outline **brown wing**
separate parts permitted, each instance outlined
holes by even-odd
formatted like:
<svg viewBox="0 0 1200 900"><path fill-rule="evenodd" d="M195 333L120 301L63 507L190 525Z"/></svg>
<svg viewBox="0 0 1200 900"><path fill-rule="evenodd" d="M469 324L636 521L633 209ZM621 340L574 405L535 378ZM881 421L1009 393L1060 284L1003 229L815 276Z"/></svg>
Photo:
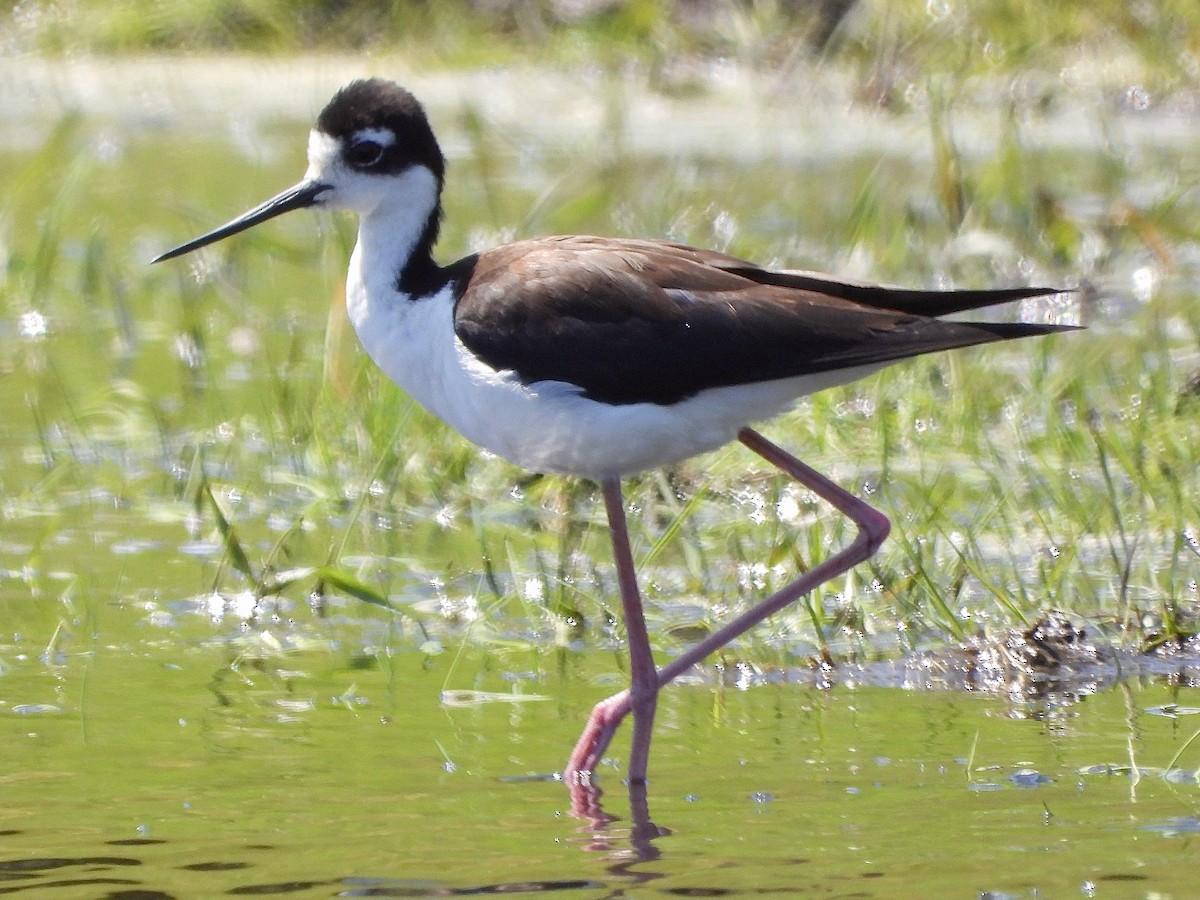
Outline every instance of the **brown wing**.
<svg viewBox="0 0 1200 900"><path fill-rule="evenodd" d="M963 308L952 293L902 291L825 279L813 273L772 273L723 255L670 243L575 237L537 239L509 244L455 265L460 295L455 312L455 332L470 350L494 368L514 371L523 382L556 381L577 385L585 396L608 403L672 403L709 388L771 380L896 360L937 350L1060 330L1058 326L947 322L911 312L913 306L945 311ZM972 307L1030 294L1001 292L968 292ZM899 309L886 304L894 296Z"/></svg>

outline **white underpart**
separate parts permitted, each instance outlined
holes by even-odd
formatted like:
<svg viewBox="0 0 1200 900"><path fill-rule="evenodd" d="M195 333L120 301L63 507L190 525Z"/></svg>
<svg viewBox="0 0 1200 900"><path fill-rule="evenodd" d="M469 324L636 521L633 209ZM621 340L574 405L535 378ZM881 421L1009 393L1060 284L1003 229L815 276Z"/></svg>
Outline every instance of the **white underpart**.
<svg viewBox="0 0 1200 900"><path fill-rule="evenodd" d="M407 261L438 198L436 179L428 169L417 166L398 176L374 177L352 172L341 165L336 141L315 131L310 138L308 176L334 186L323 198L330 205L352 209L360 215L358 239L349 264L346 301L348 315L365 350L383 372L422 406L471 441L530 471L579 475L596 479L629 474L673 463L732 441L741 427L774 416L803 395L860 378L881 367L875 365L780 380L706 390L677 404L606 404L585 398L576 386L560 382L521 383L512 371L497 371L474 357L456 336L453 326L453 300L449 286L434 296L415 298L397 291L396 274Z"/></svg>

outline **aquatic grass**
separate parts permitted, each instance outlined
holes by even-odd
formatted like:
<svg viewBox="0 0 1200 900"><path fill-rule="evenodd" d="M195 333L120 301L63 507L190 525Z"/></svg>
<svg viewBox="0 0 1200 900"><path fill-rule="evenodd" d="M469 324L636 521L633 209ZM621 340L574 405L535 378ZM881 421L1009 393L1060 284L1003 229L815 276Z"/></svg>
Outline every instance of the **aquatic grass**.
<svg viewBox="0 0 1200 900"><path fill-rule="evenodd" d="M620 649L605 529L590 484L558 477L536 480L472 448L418 408L371 367L348 332L338 285L354 232L350 221L296 222L213 249L190 266L148 269L130 246L163 246L165 231L211 224L291 175L294 162L262 163L225 180L196 172L223 155L221 140L182 142L168 136L159 150L135 141L108 165L114 183L155 156L184 163L181 186L152 173L146 194L167 206L140 223L123 208L120 193L74 181L62 189L58 217L38 242L10 227L42 187L12 194L5 235L13 274L38 270L55 337L4 351L25 386L6 395L38 422L4 449L5 524L19 519L34 438L47 537L60 530L63 484L80 493L99 485L137 512L166 509L178 536L216 533L218 550L202 562L210 587L290 598L399 636L485 645L506 659L596 645ZM1196 604L1185 528L1194 515L1185 473L1195 470L1196 413L1177 408L1200 318L1158 281L1147 301L1130 303L1121 285L1149 257L1187 241L1197 193L1172 189L1136 206L1143 221L1061 211L1078 234L1104 232L1106 249L1086 263L1119 312L1085 301L1092 332L919 359L859 383L806 399L766 432L853 489L868 490L897 524L880 557L744 638L723 656L726 665L781 666L918 649L1028 622L1053 606L1092 621L1126 622L1136 640L1188 633ZM469 149L447 198L445 256L516 221L522 230L660 234L785 264L838 269L850 258L860 274L890 282L978 285L1024 276L1063 284L1073 273L1087 241L1057 237L1038 190L1123 200L1134 188L1127 167L1107 165L1104 151L1067 168L1061 153L1027 147L1013 108L996 111L1005 146L998 158L976 159L951 146L957 99L943 108L944 171L909 159L850 160L835 171L802 172L786 162L764 161L752 175L726 161L640 159L615 139L599 161L564 158L561 148L531 147L540 176L514 175L522 160L479 118L464 120ZM846 524L735 447L626 484L632 526L660 651L668 652L851 539ZM86 127L72 124L41 151L59 160L92 145ZM5 283L4 310L22 310L23 274ZM928 200L950 174L954 215ZM183 512L203 483L209 497L185 526ZM1003 239L986 253L961 248L981 234ZM97 503L75 503L94 523L110 520ZM44 185L47 169L31 162L26 183ZM101 216L111 223L101 239L91 225ZM183 194L198 208L169 208ZM87 331L59 326L81 316Z"/></svg>

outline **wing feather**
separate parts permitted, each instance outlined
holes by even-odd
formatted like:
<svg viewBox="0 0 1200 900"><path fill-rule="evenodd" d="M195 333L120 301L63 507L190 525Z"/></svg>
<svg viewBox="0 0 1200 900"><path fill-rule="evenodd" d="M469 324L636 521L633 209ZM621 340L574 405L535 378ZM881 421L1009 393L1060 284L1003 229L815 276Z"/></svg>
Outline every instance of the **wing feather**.
<svg viewBox="0 0 1200 900"><path fill-rule="evenodd" d="M455 317L455 332L467 348L496 369L513 371L525 383L552 381L576 385L587 397L609 403L673 403L709 388L772 380L886 362L944 349L1060 330L1060 326L949 322L913 310L932 310L939 314L1050 291L1039 289L956 292L905 291L828 279L815 273L771 272L724 255L664 242L567 237L517 242L480 255L461 274Z"/></svg>

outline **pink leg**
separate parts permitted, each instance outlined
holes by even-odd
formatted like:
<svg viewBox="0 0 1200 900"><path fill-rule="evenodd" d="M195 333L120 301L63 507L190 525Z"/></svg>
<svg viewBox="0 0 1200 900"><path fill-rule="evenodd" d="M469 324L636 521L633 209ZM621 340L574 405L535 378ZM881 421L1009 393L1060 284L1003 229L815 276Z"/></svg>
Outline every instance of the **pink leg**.
<svg viewBox="0 0 1200 900"><path fill-rule="evenodd" d="M597 704L568 762L563 778L571 785L589 784L593 773L619 724L628 713L633 712L633 733L628 772L629 782L644 784L659 683L646 627L629 540L619 478L605 478L602 486L621 595L629 649L631 687Z"/></svg>
<svg viewBox="0 0 1200 900"><path fill-rule="evenodd" d="M572 786L588 786L594 770L621 720L632 710L636 721L629 769L631 782L640 783L645 776L656 691L710 654L822 584L838 576L875 553L891 529L887 517L752 430L744 427L737 436L746 446L817 494L853 521L859 529L852 543L690 648L655 673L636 583L618 482L614 479L603 483L629 634L633 687L597 704L567 765L564 778Z"/></svg>
<svg viewBox="0 0 1200 900"><path fill-rule="evenodd" d="M716 650L726 645L765 619L794 602L820 585L844 573L876 552L890 531L890 522L884 514L852 495L830 480L749 428L743 428L738 435L743 444L811 490L858 525L856 537L850 545L805 573L686 651L659 671L660 686L666 684Z"/></svg>

